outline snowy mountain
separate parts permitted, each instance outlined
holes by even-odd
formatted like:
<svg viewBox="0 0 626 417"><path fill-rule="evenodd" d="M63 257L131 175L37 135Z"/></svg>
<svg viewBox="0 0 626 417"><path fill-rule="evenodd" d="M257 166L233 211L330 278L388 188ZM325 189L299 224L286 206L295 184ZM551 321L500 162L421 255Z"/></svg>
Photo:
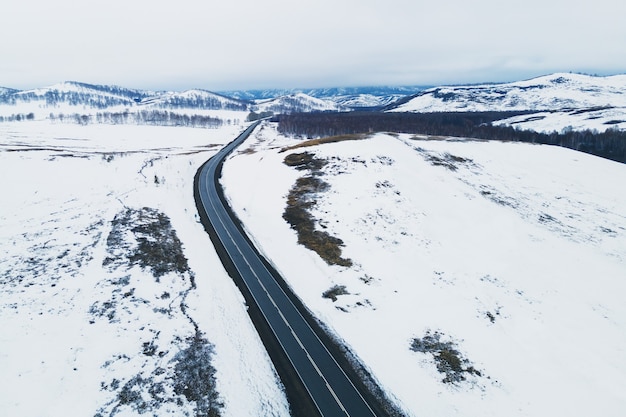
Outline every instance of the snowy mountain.
<svg viewBox="0 0 626 417"><path fill-rule="evenodd" d="M402 98L415 93L424 89L426 87L412 86L404 87L363 87L343 88L321 89L313 90L307 94L317 97L329 99L342 106L357 110L365 108L381 108L391 104Z"/></svg>
<svg viewBox="0 0 626 417"><path fill-rule="evenodd" d="M396 87L375 86L371 87L343 87L308 89L277 89L255 90L234 90L221 92L228 96L248 100L264 100L301 93L317 98L332 101L336 103L340 106L354 109L369 108L375 108L388 105L399 99L415 93L426 87L414 86Z"/></svg>
<svg viewBox="0 0 626 417"><path fill-rule="evenodd" d="M395 95L356 94L348 94L346 95L340 95L334 96L330 99L342 106L357 110L365 108L381 108L390 104L405 96Z"/></svg>

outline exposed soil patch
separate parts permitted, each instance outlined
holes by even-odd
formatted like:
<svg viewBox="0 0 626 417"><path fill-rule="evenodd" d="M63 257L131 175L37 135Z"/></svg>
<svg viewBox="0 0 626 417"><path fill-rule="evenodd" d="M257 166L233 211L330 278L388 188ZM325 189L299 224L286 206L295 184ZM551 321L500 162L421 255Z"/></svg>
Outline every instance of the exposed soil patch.
<svg viewBox="0 0 626 417"><path fill-rule="evenodd" d="M317 222L310 212L312 208L316 203L316 196L320 193L326 191L330 188L329 184L319 178L320 169L328 162L309 153L294 153L286 156L284 162L286 164L300 170L309 170L312 174L298 179L290 191L287 200L287 206L284 212L283 217L298 234L298 243L315 252L330 265L338 265L348 267L352 266L352 260L342 257L342 251L343 241L324 231L316 230Z"/></svg>
<svg viewBox="0 0 626 417"><path fill-rule="evenodd" d="M436 364L437 369L444 377L441 381L448 384L457 384L466 380L468 376L473 375L481 377L482 373L473 367L470 361L462 356L462 355L457 349L456 344L452 341L442 341L442 333L427 331L423 338L414 338L411 344L410 349L415 352L426 353L431 354Z"/></svg>
<svg viewBox="0 0 626 417"><path fill-rule="evenodd" d="M103 260L103 266L118 267L122 264L127 264L128 268L138 264L142 269L150 269L157 280L166 273L182 273L190 271L187 260L183 253L182 245L171 225L169 218L164 214L154 209L145 207L140 210L128 209L116 215L112 223L112 229L107 239L107 251L109 255ZM133 235L135 239L127 239L128 232Z"/></svg>

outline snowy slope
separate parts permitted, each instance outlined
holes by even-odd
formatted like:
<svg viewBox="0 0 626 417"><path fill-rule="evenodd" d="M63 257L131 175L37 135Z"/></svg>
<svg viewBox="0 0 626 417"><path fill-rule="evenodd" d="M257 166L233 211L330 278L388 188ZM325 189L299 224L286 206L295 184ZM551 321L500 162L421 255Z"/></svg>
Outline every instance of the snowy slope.
<svg viewBox="0 0 626 417"><path fill-rule="evenodd" d="M564 130L594 130L602 133L608 129L613 129L626 130L626 107L598 107L594 108L560 111L547 111L534 113L521 116L517 116L497 121L493 125L506 125L513 126L519 129L531 130L548 133L553 132L561 132Z"/></svg>
<svg viewBox="0 0 626 417"><path fill-rule="evenodd" d="M11 94L16 92L20 90L18 90L4 87L0 87L0 96L8 94Z"/></svg>
<svg viewBox="0 0 626 417"><path fill-rule="evenodd" d="M626 107L626 75L618 75L606 77L599 77L576 74L557 73L528 80L510 83L461 86L437 87L420 92L411 99L391 110L405 112L477 111L540 110L578 109L603 106Z"/></svg>
<svg viewBox="0 0 626 417"><path fill-rule="evenodd" d="M223 268L197 216L192 189L193 177L199 165L239 133L240 127L232 126L214 130L147 126L73 125L38 122L0 123L0 191L3 197L0 203L0 328L0 415L27 417L205 415L210 409L224 416L288 416L288 406L272 365L247 314L243 298Z"/></svg>
<svg viewBox="0 0 626 417"><path fill-rule="evenodd" d="M67 81L50 86L31 90L19 91L14 91L7 102L14 104L33 102L40 104L52 105L64 103L75 106L81 105L89 107L100 108L105 108L113 106L119 106L130 105L136 100L151 96L158 93L130 89L114 86L102 86L70 81Z"/></svg>
<svg viewBox="0 0 626 417"><path fill-rule="evenodd" d="M144 99L140 102L142 106L149 105L165 108L181 108L196 109L200 110L205 109L217 110L222 109L246 111L249 109L249 103L244 101L231 98L204 90L196 89L179 92L168 92L155 96Z"/></svg>
<svg viewBox="0 0 626 417"><path fill-rule="evenodd" d="M283 137L268 123L225 163L222 181L232 205L258 245L317 317L336 333L373 373L390 397L409 415L446 416L622 416L626 406L626 306L622 299L626 286L626 197L621 188L626 181L626 166L563 148L525 144L460 140L430 140L426 137L378 134L367 139L337 142L280 152L284 147L299 144L300 140ZM313 176L328 184L327 189L310 196L317 227L344 242L342 257L352 260L352 267L330 266L313 252L297 244L297 235L283 218L288 193L300 177ZM301 171L282 163L287 154L307 151L324 162ZM321 295L339 287L335 300Z"/></svg>
<svg viewBox="0 0 626 417"><path fill-rule="evenodd" d="M332 97L333 101L342 106L355 109L373 107L382 107L390 104L403 97L399 95L389 95L381 96L370 94L360 94L356 95L340 95Z"/></svg>

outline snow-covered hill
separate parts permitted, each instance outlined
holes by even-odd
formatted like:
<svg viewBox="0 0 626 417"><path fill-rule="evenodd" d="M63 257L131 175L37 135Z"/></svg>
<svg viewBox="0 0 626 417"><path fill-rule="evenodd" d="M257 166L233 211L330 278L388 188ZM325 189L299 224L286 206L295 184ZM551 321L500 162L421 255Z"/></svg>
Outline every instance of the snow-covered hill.
<svg viewBox="0 0 626 417"><path fill-rule="evenodd" d="M214 110L222 109L241 110L248 110L249 103L204 90L197 89L180 92L158 92L123 88L125 87L96 85L76 82L63 82L47 87L23 91L12 89L0 89L0 104L9 105L18 105L28 103L33 103L40 107L43 105L53 107L62 105L79 106L86 108L105 109L117 106L154 106L165 108L209 109Z"/></svg>
<svg viewBox="0 0 626 417"><path fill-rule="evenodd" d="M349 111L350 107L337 103L342 101L351 101L351 105L376 106L387 104L390 98L371 97L362 96L340 97L335 101L328 98L317 98L300 92L281 95L269 99L247 100L234 98L200 89L187 90L182 92L166 91L159 92L127 89L122 87L94 85L76 82L64 82L48 87L22 91L6 88L0 89L0 121L48 120L84 124L91 123L184 125L198 127L214 127L222 123L239 124L246 120L251 113L278 113L336 111Z"/></svg>
<svg viewBox="0 0 626 417"><path fill-rule="evenodd" d="M550 132L570 128L578 130L591 129L603 131L609 128L626 129L626 75L618 75L603 77L564 73L558 73L523 81L510 83L461 86L444 86L429 89L404 99L387 111L398 112L445 112L468 111L507 111L530 110L538 113L503 121L500 124L510 124L519 128Z"/></svg>
<svg viewBox="0 0 626 417"><path fill-rule="evenodd" d="M348 94L344 95L338 95L331 98L333 101L342 106L356 110L367 108L381 108L394 102L403 97L399 95L382 95L382 96L371 94Z"/></svg>
<svg viewBox="0 0 626 417"><path fill-rule="evenodd" d="M388 105L403 97L413 94L424 89L424 87L414 86L400 86L396 87L386 86L352 87L330 88L306 90L304 92L314 97L328 99L342 106L348 107L357 110L363 108L376 108Z"/></svg>
<svg viewBox="0 0 626 417"><path fill-rule="evenodd" d="M401 86L397 87L385 86L371 87L344 87L328 88L306 89L277 89L255 90L235 90L222 92L227 96L254 101L265 100L302 93L315 98L331 101L342 107L354 109L382 107L390 104L401 98L411 95L425 88L417 86Z"/></svg>
<svg viewBox="0 0 626 417"><path fill-rule="evenodd" d="M553 110L576 109L595 107L626 107L626 75L618 75L607 77L599 77L576 74L557 73L524 81L502 84L490 84L463 86L447 86L432 88L419 93L390 111L432 112L451 111L470 111Z"/></svg>
<svg viewBox="0 0 626 417"><path fill-rule="evenodd" d="M408 135L343 136L341 141L311 141L312 146L287 149L303 141L279 135L268 123L225 163L222 180L229 200L257 244L312 311L359 357L392 399L409 416L508 416L541 417L551 415L620 417L626 409L626 306L622 296L626 290L626 195L621 191L626 180L626 165L557 147L528 144L430 138ZM342 266L328 264L317 253L298 244L298 237L284 218L286 209L301 198L318 232L340 240Z"/></svg>
<svg viewBox="0 0 626 417"><path fill-rule="evenodd" d="M18 90L4 87L0 87L0 97L17 92Z"/></svg>
<svg viewBox="0 0 626 417"><path fill-rule="evenodd" d="M57 121L83 123L92 123L97 122L118 124L123 123L179 125L201 125L213 127L217 124L227 122L238 124L245 120L251 109L251 103L226 97L203 90L191 90L180 92L159 92L129 89L121 87L96 85L74 82L64 82L48 87L24 91L8 90L0 95L0 119L5 120L40 120L51 119Z"/></svg>
<svg viewBox="0 0 626 417"><path fill-rule="evenodd" d="M131 89L114 86L102 86L70 81L56 84L52 86L22 91L14 90L2 96L0 103L4 105L23 105L29 103L33 103L35 108L43 106L52 107L62 105L78 106L102 109L118 106L130 106L136 101L155 95L158 93Z"/></svg>
<svg viewBox="0 0 626 417"><path fill-rule="evenodd" d="M330 100L319 99L303 93L296 93L288 95L280 96L276 98L265 100L260 100L256 102L255 109L258 113L265 112L270 112L276 114L285 114L299 112L342 111L348 111L348 107L343 107Z"/></svg>
<svg viewBox="0 0 626 417"><path fill-rule="evenodd" d="M201 89L194 89L181 92L169 92L143 99L139 104L142 106L153 106L161 108L181 108L201 110L230 110L249 111L250 103L246 101L235 99Z"/></svg>

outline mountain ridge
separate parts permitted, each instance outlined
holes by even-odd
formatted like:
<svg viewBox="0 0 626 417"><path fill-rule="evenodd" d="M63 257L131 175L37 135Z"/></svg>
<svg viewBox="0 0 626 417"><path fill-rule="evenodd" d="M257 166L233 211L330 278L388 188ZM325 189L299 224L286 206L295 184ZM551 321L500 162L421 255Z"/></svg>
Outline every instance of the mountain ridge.
<svg viewBox="0 0 626 417"><path fill-rule="evenodd" d="M505 83L487 83L430 87L408 86L393 87L385 86L291 89L237 90L215 92L198 88L181 91L157 91L134 89L111 85L99 85L67 80L50 86L23 91L0 86L0 118L5 121L59 119L69 115L81 123L95 119L98 113L121 114L132 114L131 123L165 118L164 112L174 112L178 124L181 117L208 117L235 124L255 117L300 112L330 112L375 111L421 113L446 112L485 112L522 111L531 113L527 116L500 120L497 124L513 126L519 129L549 133L572 129L603 131L609 129L626 130L626 74L599 76L558 72L524 80ZM127 121L116 116L115 120Z"/></svg>

